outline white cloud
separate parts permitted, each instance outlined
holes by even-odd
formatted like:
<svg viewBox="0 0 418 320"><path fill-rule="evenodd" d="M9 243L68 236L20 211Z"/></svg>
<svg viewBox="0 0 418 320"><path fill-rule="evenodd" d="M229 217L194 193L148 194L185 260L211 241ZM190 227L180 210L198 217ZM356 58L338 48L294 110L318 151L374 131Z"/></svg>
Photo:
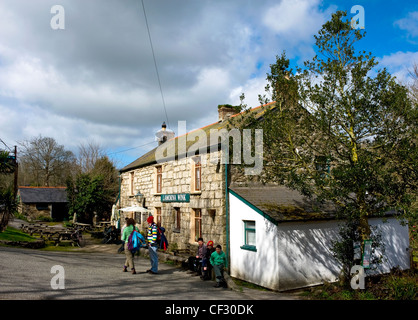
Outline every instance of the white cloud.
<svg viewBox="0 0 418 320"><path fill-rule="evenodd" d="M405 30L407 31L409 39L410 38L414 38L418 37L418 11L413 11L415 12L409 12L408 16L402 19L400 19L394 22L394 25L399 27L400 29Z"/></svg>
<svg viewBox="0 0 418 320"><path fill-rule="evenodd" d="M409 73L413 68L414 63L418 64L418 52L404 52L398 51L398 52L383 56L379 61L378 68L386 67L389 72L396 77L399 82L403 84L408 84L411 80Z"/></svg>
<svg viewBox="0 0 418 320"><path fill-rule="evenodd" d="M295 42L306 41L311 42L313 39L312 35L316 33L327 19L330 12L330 8L326 11L322 11L318 8L322 1L318 0L283 0L276 5L268 9L263 18L264 24L275 32L289 40Z"/></svg>
<svg viewBox="0 0 418 320"><path fill-rule="evenodd" d="M50 8L57 3L50 0L1 0L0 7L0 111L1 138L12 143L38 135L50 136L71 149L86 140L94 139L114 152L122 146L138 146L153 140L155 131L166 120L142 9L137 0L107 0L105 6L102 1L60 0L66 15L66 30L55 31L50 28ZM313 35L328 17L330 8L322 9L320 0L304 0L288 1L266 0L261 2L236 0L220 1L184 1L161 0L145 2L147 14L170 124L175 128L178 120L186 120L191 129L217 121L217 105L225 103L238 104L241 92L246 93L246 102L250 107L258 106L258 94L264 94L265 76L269 63L273 63L275 55L286 49L290 58L298 54L301 59L312 53ZM140 156L145 149L140 148L131 152Z"/></svg>

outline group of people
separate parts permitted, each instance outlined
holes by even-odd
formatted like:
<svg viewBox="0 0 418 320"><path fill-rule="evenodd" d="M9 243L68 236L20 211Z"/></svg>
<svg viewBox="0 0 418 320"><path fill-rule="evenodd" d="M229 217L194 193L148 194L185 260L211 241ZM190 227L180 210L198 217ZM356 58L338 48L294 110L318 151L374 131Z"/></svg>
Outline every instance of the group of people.
<svg viewBox="0 0 418 320"><path fill-rule="evenodd" d="M158 234L157 225L155 224L153 216L147 218L148 228L146 240L148 245L149 254L150 256L151 268L145 272L153 274L158 274L158 257L157 253L158 245L157 240ZM128 239L130 235L134 229L139 232L139 228L135 226L136 223L134 219L128 218L126 221L126 225L122 228L121 235L122 233L121 239L124 243L124 250L126 257L125 263L123 268L123 272L127 272L129 267L132 274L136 274L134 262L134 255L128 248Z"/></svg>
<svg viewBox="0 0 418 320"><path fill-rule="evenodd" d="M189 257L188 261L189 265L189 269L203 280L210 280L212 275L212 267L214 271L216 278L216 284L214 287L220 288L221 287L226 288L227 286L223 273L227 267L227 261L226 256L222 249L221 245L217 245L214 249L214 242L209 240L207 244L204 243L203 238L198 238L198 248L197 253L195 257Z"/></svg>
<svg viewBox="0 0 418 320"><path fill-rule="evenodd" d="M223 274L224 270L228 268L226 256L222 249L221 245L217 245L214 249L214 244L212 240L205 244L203 238L198 238L198 248L196 256L188 258L190 270L197 275L203 280L211 280L212 268L213 268L216 278L216 283L215 287L227 287ZM152 267L145 272L152 274L158 274L158 257L157 253L158 245L157 241L158 233L157 225L154 221L154 217L150 216L147 220L148 225L146 241L147 241L151 266ZM134 219L128 218L125 225L121 231L121 239L124 243L124 249L126 257L125 263L123 268L123 272L128 272L129 267L132 274L136 274L134 262L134 255L128 248L128 238L134 229L139 232Z"/></svg>

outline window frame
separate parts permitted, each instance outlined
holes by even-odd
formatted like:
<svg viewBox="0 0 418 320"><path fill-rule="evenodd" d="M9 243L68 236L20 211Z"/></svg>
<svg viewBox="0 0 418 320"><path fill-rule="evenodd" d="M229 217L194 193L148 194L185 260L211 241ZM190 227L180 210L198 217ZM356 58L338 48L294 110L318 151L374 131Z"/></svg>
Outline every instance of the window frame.
<svg viewBox="0 0 418 320"><path fill-rule="evenodd" d="M133 171L129 173L129 190L130 196L134 196L134 182L135 172Z"/></svg>
<svg viewBox="0 0 418 320"><path fill-rule="evenodd" d="M241 249L257 252L256 244L249 244L248 241L248 232L253 232L254 234L254 240L256 243L256 221L254 220L243 220L244 243L241 247ZM251 226L250 228L249 223L253 224L253 226Z"/></svg>
<svg viewBox="0 0 418 320"><path fill-rule="evenodd" d="M201 176L202 170L201 163L201 159L200 157L196 157L195 163L194 166L194 187L194 191L201 191Z"/></svg>
<svg viewBox="0 0 418 320"><path fill-rule="evenodd" d="M202 238L202 209L200 208L195 208L197 209L193 209L194 215L194 240L196 243L201 236ZM198 214L199 212L199 216Z"/></svg>
<svg viewBox="0 0 418 320"><path fill-rule="evenodd" d="M181 229L181 212L180 207L175 207L173 208L174 212L174 221L173 232L180 233Z"/></svg>
<svg viewBox="0 0 418 320"><path fill-rule="evenodd" d="M161 194L162 192L162 166L157 166L156 169L156 192L157 194Z"/></svg>
<svg viewBox="0 0 418 320"><path fill-rule="evenodd" d="M162 214L161 216L162 208L160 207L155 207L155 209L156 223L158 227L161 227L162 221Z"/></svg>

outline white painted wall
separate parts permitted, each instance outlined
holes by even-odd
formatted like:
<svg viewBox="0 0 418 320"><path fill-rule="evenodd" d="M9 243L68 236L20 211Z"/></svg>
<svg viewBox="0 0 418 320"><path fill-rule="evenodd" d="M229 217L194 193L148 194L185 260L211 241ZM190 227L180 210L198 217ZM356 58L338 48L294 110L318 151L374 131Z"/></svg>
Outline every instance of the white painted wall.
<svg viewBox="0 0 418 320"><path fill-rule="evenodd" d="M338 238L338 221L302 222L281 223L277 226L266 219L255 210L229 192L230 218L230 258L231 264L230 268L231 276L275 290L286 290L334 281L338 276L341 266L332 256L330 249L332 241ZM386 260L382 265L379 272L389 272L392 267L398 266L402 269L409 269L410 265L408 248L409 244L408 228L404 226L395 218L389 218L385 224L382 219L374 218L369 221L370 225L377 225L381 231L386 248ZM256 221L256 244L257 252L245 250L240 248L244 243L244 220Z"/></svg>
<svg viewBox="0 0 418 320"><path fill-rule="evenodd" d="M277 234L275 225L263 217L236 197L230 193L229 195L230 211L230 272L231 276L269 288L278 290L279 270L279 257L277 254ZM243 220L248 220L255 221L256 225L256 244L257 252L245 250L240 248L244 243L244 225Z"/></svg>
<svg viewBox="0 0 418 320"><path fill-rule="evenodd" d="M332 282L336 280L341 269L341 265L332 257L332 253L329 248L332 246L332 241L338 238L338 227L336 221L322 221L318 222L312 222L282 223L277 226L278 239L277 250L279 257L280 264L279 273L279 290L285 290L319 284L323 283L323 281Z"/></svg>

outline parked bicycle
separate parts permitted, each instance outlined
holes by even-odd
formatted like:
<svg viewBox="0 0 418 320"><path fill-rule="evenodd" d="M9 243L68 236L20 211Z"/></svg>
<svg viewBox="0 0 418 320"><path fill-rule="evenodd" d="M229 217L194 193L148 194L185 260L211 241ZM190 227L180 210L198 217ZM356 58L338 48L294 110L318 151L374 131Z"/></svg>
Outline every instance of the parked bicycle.
<svg viewBox="0 0 418 320"><path fill-rule="evenodd" d="M85 240L82 235L82 232L78 227L71 235L72 240L80 247L84 247L85 245Z"/></svg>

